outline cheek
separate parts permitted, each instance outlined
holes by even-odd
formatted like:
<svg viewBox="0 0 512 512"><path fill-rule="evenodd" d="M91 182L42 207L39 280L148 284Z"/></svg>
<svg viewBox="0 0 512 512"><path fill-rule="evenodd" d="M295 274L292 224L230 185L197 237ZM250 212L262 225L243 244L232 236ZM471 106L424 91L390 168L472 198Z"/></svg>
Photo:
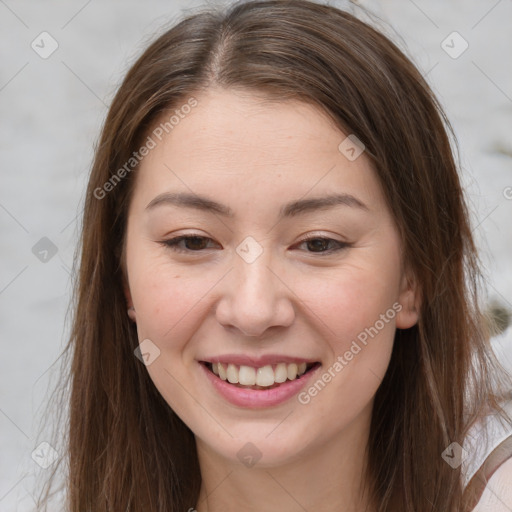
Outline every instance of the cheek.
<svg viewBox="0 0 512 512"><path fill-rule="evenodd" d="M127 255L127 264L132 301L137 315L137 327L140 339L150 338L159 344L168 344L169 339L174 341L168 348L174 347L184 339L184 334L194 328L198 316L208 298L208 291L212 289L222 276L220 269L206 271L195 268L187 268L171 263L169 258L160 248L139 246L128 246Z"/></svg>
<svg viewBox="0 0 512 512"><path fill-rule="evenodd" d="M316 413L334 415L341 423L349 421L372 399L380 384L389 364L394 340L396 315L401 306L396 301L397 297L396 276L390 272L388 280L377 279L374 271L367 267L349 267L348 263L344 270L328 279L320 277L316 280L310 277L301 281L301 296L309 312L309 318L315 318L315 331L321 338L319 345L327 345L330 352L330 358L315 383L299 398L303 404L311 403ZM339 408L332 409L333 404L338 404Z"/></svg>
<svg viewBox="0 0 512 512"><path fill-rule="evenodd" d="M352 340L359 339L364 340L364 333L376 326L383 339L393 337L398 297L396 280L391 273L387 282L375 278L375 273L373 269L360 267L356 268L347 266L343 270L329 275L306 276L297 282L300 301L305 306L304 314L317 319L317 324L335 352L339 353L349 349Z"/></svg>
<svg viewBox="0 0 512 512"><path fill-rule="evenodd" d="M135 279L132 294L134 304L137 314L137 326L139 333L139 337L154 339L158 344L165 344L167 349L176 349L191 336L195 325L197 328L198 317L204 308L207 292L215 285L215 280L205 276L201 278L184 278L174 271L168 272L164 269L154 272L146 268L140 279Z"/></svg>
<svg viewBox="0 0 512 512"><path fill-rule="evenodd" d="M190 381L190 371L195 362L194 357L195 353L193 343L194 335L201 326L201 322L207 312L208 304L208 292L218 280L206 273L195 272L195 277L186 276L177 269L160 262L141 265L133 265L130 269L131 289L133 301L137 314L137 329L139 341L149 339L158 349L158 355L147 367L147 371L155 386L168 404L188 424L194 424L195 419L204 413L199 404L190 398L190 394L184 391Z"/></svg>

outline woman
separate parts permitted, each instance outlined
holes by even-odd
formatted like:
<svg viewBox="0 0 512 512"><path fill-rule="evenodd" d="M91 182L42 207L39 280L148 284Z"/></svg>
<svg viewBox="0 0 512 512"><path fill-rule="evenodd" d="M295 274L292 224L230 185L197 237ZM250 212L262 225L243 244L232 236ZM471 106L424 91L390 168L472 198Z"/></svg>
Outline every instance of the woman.
<svg viewBox="0 0 512 512"><path fill-rule="evenodd" d="M87 190L73 329L67 352L72 354L67 495L69 511L224 511L237 510L452 511L473 510L483 491L482 480L506 467L509 451L485 471L467 471L468 461L483 467L467 444L473 429L493 413L506 416L500 406L507 381L492 353L478 300L480 277L468 215L448 137L449 123L418 70L387 38L344 11L306 1L269 0L238 3L224 12L206 11L188 17L157 39L130 69L111 106L97 150Z"/></svg>

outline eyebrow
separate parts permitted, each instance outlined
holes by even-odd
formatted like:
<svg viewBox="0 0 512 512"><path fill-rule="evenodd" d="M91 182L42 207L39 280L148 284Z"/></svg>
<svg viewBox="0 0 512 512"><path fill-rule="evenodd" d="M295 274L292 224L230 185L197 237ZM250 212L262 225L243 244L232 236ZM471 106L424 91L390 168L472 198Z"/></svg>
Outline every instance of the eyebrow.
<svg viewBox="0 0 512 512"><path fill-rule="evenodd" d="M220 215L226 217L233 218L235 215L232 209L209 198L192 193L176 193L166 192L157 196L146 206L146 210L152 210L158 206L167 205L171 205L198 210ZM323 210L342 205L357 208L367 211L370 210L364 203L352 195L343 193L344 194L335 194L322 197L306 199L301 199L289 202L280 209L279 218L290 217L315 211Z"/></svg>

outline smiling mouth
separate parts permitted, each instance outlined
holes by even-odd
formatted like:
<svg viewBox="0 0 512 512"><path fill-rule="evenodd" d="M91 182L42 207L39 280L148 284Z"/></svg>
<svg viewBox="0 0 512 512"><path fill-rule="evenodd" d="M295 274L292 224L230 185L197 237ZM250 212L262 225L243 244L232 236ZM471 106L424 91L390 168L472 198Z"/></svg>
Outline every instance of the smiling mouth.
<svg viewBox="0 0 512 512"><path fill-rule="evenodd" d="M319 366L320 362L306 363L278 363L257 368L249 366L223 363L213 363L202 361L201 363L212 373L222 380L236 387L247 389L260 390L266 390L275 388L286 382L301 379L305 375Z"/></svg>

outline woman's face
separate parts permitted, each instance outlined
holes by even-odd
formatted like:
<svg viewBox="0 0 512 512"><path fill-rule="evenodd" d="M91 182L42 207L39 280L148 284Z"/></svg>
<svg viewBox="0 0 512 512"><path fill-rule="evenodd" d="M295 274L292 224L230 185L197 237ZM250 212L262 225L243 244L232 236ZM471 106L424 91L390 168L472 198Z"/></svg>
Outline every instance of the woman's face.
<svg viewBox="0 0 512 512"><path fill-rule="evenodd" d="M197 107L182 109L179 121L150 135L156 145L141 162L129 211L126 246L127 300L133 307L141 349L149 375L166 401L196 435L196 441L213 453L233 461L244 461L247 455L270 467L290 461L337 439L353 424L368 425L373 397L388 367L396 327L407 328L415 323L414 297L402 271L399 237L378 180L367 157L316 108L300 102L268 103L248 92L212 89L197 97Z"/></svg>

